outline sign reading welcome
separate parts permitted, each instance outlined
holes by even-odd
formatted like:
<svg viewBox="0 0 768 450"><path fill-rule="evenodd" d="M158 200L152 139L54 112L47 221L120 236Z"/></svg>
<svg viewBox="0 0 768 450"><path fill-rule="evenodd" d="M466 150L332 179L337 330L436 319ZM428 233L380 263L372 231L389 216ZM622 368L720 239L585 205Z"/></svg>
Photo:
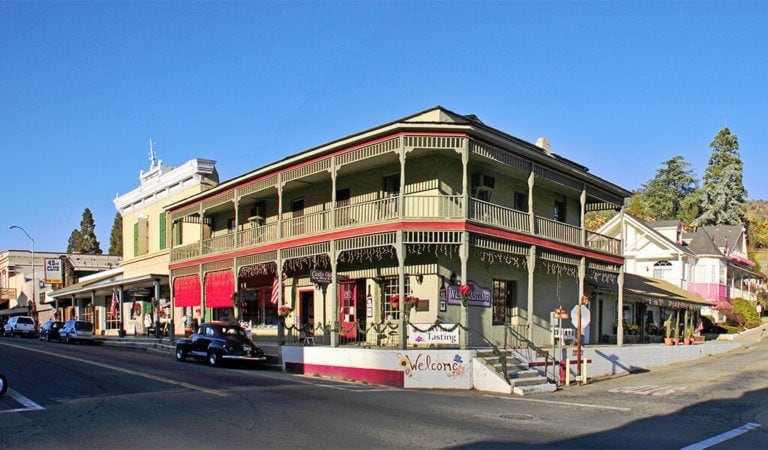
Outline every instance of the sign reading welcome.
<svg viewBox="0 0 768 450"><path fill-rule="evenodd" d="M481 287L469 280L468 284L473 287L468 300L469 306L484 307L491 307L491 293L490 289ZM447 303L451 305L461 305L461 302L459 294L459 285L449 285L446 291L447 299Z"/></svg>

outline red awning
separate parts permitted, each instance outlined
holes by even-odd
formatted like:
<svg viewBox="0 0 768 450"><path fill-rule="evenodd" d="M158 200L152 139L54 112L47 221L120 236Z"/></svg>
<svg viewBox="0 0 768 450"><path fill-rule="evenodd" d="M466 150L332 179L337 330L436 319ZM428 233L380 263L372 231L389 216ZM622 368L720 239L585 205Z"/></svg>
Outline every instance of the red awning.
<svg viewBox="0 0 768 450"><path fill-rule="evenodd" d="M199 275L191 275L174 279L173 286L176 307L189 307L200 306L201 300L201 285Z"/></svg>
<svg viewBox="0 0 768 450"><path fill-rule="evenodd" d="M223 271L211 272L205 275L205 295L207 308L224 308L233 306L232 297L234 293L234 278L232 270L225 270Z"/></svg>

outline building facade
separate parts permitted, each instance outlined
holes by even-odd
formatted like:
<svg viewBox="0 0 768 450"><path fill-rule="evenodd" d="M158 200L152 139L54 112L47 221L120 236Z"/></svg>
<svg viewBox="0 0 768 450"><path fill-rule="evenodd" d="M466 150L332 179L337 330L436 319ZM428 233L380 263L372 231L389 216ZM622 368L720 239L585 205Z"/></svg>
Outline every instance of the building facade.
<svg viewBox="0 0 768 450"><path fill-rule="evenodd" d="M550 341L552 311L559 306L572 307L585 295L585 280L591 277L622 279L622 242L585 229L584 216L589 211L620 209L629 192L590 173L587 168L551 152L545 139L535 145L483 124L476 116L459 114L437 107L291 156L165 207L169 225L171 294L177 333L183 333L182 324L213 319L246 321L255 333L314 332L316 342L373 345L439 345L441 340L470 345L504 342L515 334L542 345Z"/></svg>
<svg viewBox="0 0 768 450"><path fill-rule="evenodd" d="M75 315L71 303L63 301L59 304L51 295L55 290L77 284L82 278L101 271L117 267L120 261L120 257L105 255L86 255L75 253L53 252L34 252L34 272L32 265L32 251L9 250L0 253L0 320L6 321L8 317L15 315L30 315L40 322L55 318L61 320Z"/></svg>
<svg viewBox="0 0 768 450"><path fill-rule="evenodd" d="M81 317L86 312L93 312L91 318L98 333L109 336L131 334L146 334L161 330L166 334L172 329L171 322L170 291L168 283L168 271L170 246L167 240L167 217L163 207L217 185L219 180L214 161L206 159L192 159L179 166L168 166L157 160L150 140L150 170L140 172L138 188L114 198L115 206L122 219L122 230L123 254L120 268L93 275L75 285L56 291L54 297L56 302L66 302L74 308Z"/></svg>

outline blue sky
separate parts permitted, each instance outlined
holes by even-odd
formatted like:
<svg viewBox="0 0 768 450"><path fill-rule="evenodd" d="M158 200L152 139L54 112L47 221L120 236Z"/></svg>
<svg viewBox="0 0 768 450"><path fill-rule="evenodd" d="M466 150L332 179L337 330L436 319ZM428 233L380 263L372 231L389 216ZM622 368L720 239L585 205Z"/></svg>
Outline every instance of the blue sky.
<svg viewBox="0 0 768 450"><path fill-rule="evenodd" d="M0 249L28 249L30 242L19 230L8 230L7 224L20 225L35 237L37 251L65 251L71 230L78 229L84 208L92 210L101 247L106 253L115 212L113 199L139 186L139 171L148 169L148 140L152 137L158 157L171 166L196 157L215 159L222 181L295 153L438 105L462 114L476 114L489 125L533 143L539 135L549 137L554 152L589 167L592 173L633 191L652 178L663 161L682 154L700 179L708 160L711 140L726 124L739 138L749 199L768 199L768 187L763 178L768 162L768 125L765 108L768 103L768 2L372 2L315 2L17 2L0 2L0 149L4 192L0 217Z"/></svg>

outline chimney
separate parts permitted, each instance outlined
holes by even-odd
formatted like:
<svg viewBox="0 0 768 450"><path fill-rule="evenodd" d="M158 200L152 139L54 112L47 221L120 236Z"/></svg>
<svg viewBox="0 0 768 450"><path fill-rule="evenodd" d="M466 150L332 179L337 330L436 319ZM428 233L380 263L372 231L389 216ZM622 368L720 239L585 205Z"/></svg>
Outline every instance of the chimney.
<svg viewBox="0 0 768 450"><path fill-rule="evenodd" d="M537 146L543 150L545 154L550 155L552 154L549 140L545 137L539 137L536 141L536 146Z"/></svg>

